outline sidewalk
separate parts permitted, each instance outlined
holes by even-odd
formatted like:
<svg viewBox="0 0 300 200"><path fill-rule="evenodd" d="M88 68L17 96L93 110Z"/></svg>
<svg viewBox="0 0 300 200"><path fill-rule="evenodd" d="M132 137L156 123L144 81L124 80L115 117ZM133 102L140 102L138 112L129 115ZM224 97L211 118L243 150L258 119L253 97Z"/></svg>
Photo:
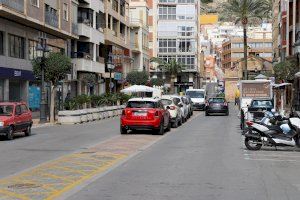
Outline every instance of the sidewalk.
<svg viewBox="0 0 300 200"><path fill-rule="evenodd" d="M43 127L53 126L57 124L55 122L54 124L49 122L42 124L39 123L40 119L39 118L40 114L39 111L35 111L37 112L32 112L32 119L33 123L32 128L36 128Z"/></svg>

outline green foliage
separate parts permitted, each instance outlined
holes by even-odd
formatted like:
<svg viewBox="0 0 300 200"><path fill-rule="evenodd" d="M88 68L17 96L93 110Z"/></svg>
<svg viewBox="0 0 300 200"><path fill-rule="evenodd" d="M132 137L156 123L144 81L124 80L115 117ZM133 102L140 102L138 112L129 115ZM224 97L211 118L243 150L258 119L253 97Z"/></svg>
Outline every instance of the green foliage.
<svg viewBox="0 0 300 200"><path fill-rule="evenodd" d="M297 58L293 57L289 57L291 58L287 58L286 61L281 62L275 65L274 68L275 77L277 82L284 81L294 80L293 79L296 72L297 74L298 70L298 63Z"/></svg>
<svg viewBox="0 0 300 200"><path fill-rule="evenodd" d="M183 64L178 62L174 59L173 59L166 61L162 59L158 58L151 58L150 61L158 64L158 68L163 71L163 72L168 73L172 76L176 76L176 75L181 73L182 71L186 69L186 66Z"/></svg>
<svg viewBox="0 0 300 200"><path fill-rule="evenodd" d="M217 95L218 96L216 97L225 98L225 94L223 93L221 93Z"/></svg>
<svg viewBox="0 0 300 200"><path fill-rule="evenodd" d="M155 86L153 85L158 86L163 86L164 84L164 80L160 78L152 78L150 81L150 86Z"/></svg>
<svg viewBox="0 0 300 200"><path fill-rule="evenodd" d="M149 74L145 71L133 71L128 73L126 78L128 82L132 85L146 85L148 81L149 77Z"/></svg>
<svg viewBox="0 0 300 200"><path fill-rule="evenodd" d="M70 100L65 102L64 105L65 109L68 110L76 110L78 107L78 105L76 101L74 100L76 99L72 99Z"/></svg>
<svg viewBox="0 0 300 200"><path fill-rule="evenodd" d="M63 80L70 71L71 69L71 59L65 55L60 53L55 53L51 52L49 56L50 57L45 58L44 62L45 66L44 65L45 73L45 81L47 82L51 82L55 87L59 82L59 81ZM41 77L41 68L42 60L38 58L37 58L32 61L33 69L33 71L36 77Z"/></svg>
<svg viewBox="0 0 300 200"><path fill-rule="evenodd" d="M251 23L256 23L261 21L261 19L271 18L272 2L271 0L229 0L223 4L222 16L224 21L235 21L236 23L243 22L243 20L246 24Z"/></svg>

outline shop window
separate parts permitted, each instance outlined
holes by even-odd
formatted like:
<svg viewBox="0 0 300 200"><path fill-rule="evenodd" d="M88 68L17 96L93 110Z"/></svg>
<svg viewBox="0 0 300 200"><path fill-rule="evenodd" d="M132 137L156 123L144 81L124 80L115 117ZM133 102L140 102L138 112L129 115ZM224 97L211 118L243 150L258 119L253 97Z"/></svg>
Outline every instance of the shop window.
<svg viewBox="0 0 300 200"><path fill-rule="evenodd" d="M22 37L17 36L9 34L9 56L12 57L23 59L25 58L25 39Z"/></svg>
<svg viewBox="0 0 300 200"><path fill-rule="evenodd" d="M4 55L4 33L0 31L0 55Z"/></svg>

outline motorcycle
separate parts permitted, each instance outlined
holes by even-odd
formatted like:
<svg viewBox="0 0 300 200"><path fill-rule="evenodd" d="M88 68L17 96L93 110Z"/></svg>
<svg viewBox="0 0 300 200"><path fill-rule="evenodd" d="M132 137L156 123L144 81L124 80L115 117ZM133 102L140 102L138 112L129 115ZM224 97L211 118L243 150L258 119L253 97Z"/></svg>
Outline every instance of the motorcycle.
<svg viewBox="0 0 300 200"><path fill-rule="evenodd" d="M274 113L267 111L264 118L259 122L255 122L247 121L248 128L244 134L245 138L244 142L247 149L252 150L260 150L263 145L273 147L273 146L277 149L278 146L289 146L294 147L296 146L300 148L300 118L285 118L281 116L276 113Z"/></svg>

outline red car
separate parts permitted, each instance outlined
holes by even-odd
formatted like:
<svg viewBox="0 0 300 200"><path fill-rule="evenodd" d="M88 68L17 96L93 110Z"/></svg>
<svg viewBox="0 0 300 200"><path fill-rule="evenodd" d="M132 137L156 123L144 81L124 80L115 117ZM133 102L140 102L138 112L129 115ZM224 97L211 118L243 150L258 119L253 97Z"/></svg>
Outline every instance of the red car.
<svg viewBox="0 0 300 200"><path fill-rule="evenodd" d="M12 140L14 136L14 133L19 132L24 132L26 136L29 136L31 133L32 120L32 116L31 112L28 108L25 103L17 102L1 102L0 105L0 135L5 135L8 140Z"/></svg>
<svg viewBox="0 0 300 200"><path fill-rule="evenodd" d="M128 101L126 108L122 111L121 120L120 130L121 134L126 134L128 130L154 130L158 134L163 135L165 130L169 131L171 127L170 114L168 110L164 107L160 99L144 98L133 98Z"/></svg>

